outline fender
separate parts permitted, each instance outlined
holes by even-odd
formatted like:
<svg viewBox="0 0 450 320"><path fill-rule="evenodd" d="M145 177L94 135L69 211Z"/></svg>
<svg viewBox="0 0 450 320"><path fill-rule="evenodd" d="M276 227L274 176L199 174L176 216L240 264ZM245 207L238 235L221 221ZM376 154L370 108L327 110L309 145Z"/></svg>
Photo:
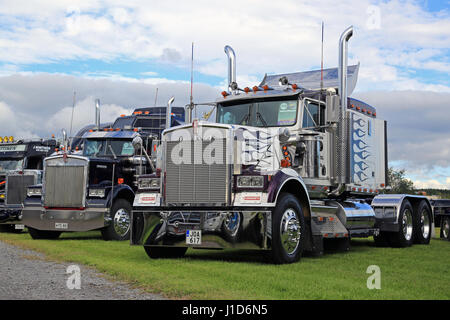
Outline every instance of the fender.
<svg viewBox="0 0 450 320"><path fill-rule="evenodd" d="M311 209L309 195L306 187L302 179L295 170L288 168L284 168L278 172L273 176L268 188L268 202L275 203L278 201L278 197L280 193L284 191L288 191L298 197L299 200L304 210L304 215L309 218L311 215Z"/></svg>
<svg viewBox="0 0 450 320"><path fill-rule="evenodd" d="M114 200L118 198L123 198L130 202L131 205L133 205L134 198L135 194L132 188L129 186L125 184L119 184L114 186L114 188L113 192L109 192L107 198L107 207L111 207Z"/></svg>

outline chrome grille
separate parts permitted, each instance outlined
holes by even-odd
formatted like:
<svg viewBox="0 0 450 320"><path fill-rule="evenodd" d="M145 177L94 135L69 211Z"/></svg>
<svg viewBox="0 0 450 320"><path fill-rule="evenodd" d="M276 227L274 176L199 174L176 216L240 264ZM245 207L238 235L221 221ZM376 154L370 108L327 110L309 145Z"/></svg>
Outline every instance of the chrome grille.
<svg viewBox="0 0 450 320"><path fill-rule="evenodd" d="M227 202L226 196L227 184L226 145L225 139L216 140L217 146L221 146L215 150L222 153L216 157L219 163L207 164L212 162L202 157L204 149L212 143L209 141L201 141L201 149L193 146L195 144L190 141L178 142L180 141L171 141L167 142L166 154L165 191L165 200L167 204L223 204ZM178 164L172 160L179 160L179 156L172 159L172 152L175 146L181 143L183 145L182 150L190 150L190 162ZM194 159L198 162L194 164ZM184 157L181 158L188 160Z"/></svg>
<svg viewBox="0 0 450 320"><path fill-rule="evenodd" d="M84 207L85 193L86 186L85 185L87 167L82 165L47 165L45 168L45 182L44 206L49 207Z"/></svg>
<svg viewBox="0 0 450 320"><path fill-rule="evenodd" d="M27 191L27 187L35 183L35 175L10 175L7 177L6 194L6 204L22 204L26 196Z"/></svg>

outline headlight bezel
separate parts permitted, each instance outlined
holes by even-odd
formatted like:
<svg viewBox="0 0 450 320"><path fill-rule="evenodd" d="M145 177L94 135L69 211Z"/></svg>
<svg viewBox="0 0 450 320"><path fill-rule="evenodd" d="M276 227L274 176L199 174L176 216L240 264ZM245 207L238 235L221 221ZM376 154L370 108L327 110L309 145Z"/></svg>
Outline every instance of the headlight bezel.
<svg viewBox="0 0 450 320"><path fill-rule="evenodd" d="M146 178L142 178L138 179L138 189L141 190L160 190L161 186L161 178L157 177L144 177Z"/></svg>
<svg viewBox="0 0 450 320"><path fill-rule="evenodd" d="M41 197L42 195L42 188L32 188L28 187L27 190L27 197Z"/></svg>
<svg viewBox="0 0 450 320"><path fill-rule="evenodd" d="M264 176L260 175L243 175L241 176L237 176L236 179L236 187L240 189L244 189L248 188L253 189L263 189L264 187L265 181Z"/></svg>
<svg viewBox="0 0 450 320"><path fill-rule="evenodd" d="M104 198L106 194L106 192L105 188L89 188L88 196L94 198Z"/></svg>

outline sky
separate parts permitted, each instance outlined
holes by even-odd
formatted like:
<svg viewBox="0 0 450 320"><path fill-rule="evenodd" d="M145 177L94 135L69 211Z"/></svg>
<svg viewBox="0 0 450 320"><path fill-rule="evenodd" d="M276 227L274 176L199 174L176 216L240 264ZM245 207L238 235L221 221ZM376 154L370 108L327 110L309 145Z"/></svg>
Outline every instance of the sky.
<svg viewBox="0 0 450 320"><path fill-rule="evenodd" d="M131 0L21 1L0 0L0 134L26 138L59 135L62 127L69 131L74 91L76 100L72 127L74 132L94 120L94 100L100 98L102 105L102 122L113 121L118 115L131 112L132 108L157 104L164 105L171 96L175 96L175 105L183 106L189 102L191 69L191 46L194 42L194 102L213 102L227 86L227 60L223 49L226 44L232 46L237 56L237 81L240 87L257 85L266 74L306 71L320 68L321 25L324 21L324 68L337 67L339 35L349 26L353 24L354 34L349 43L349 64L360 63L358 83L352 96L373 105L379 117L388 121L389 165L400 170L404 168L417 187L450 188L450 1L434 1L305 0L175 1Z"/></svg>

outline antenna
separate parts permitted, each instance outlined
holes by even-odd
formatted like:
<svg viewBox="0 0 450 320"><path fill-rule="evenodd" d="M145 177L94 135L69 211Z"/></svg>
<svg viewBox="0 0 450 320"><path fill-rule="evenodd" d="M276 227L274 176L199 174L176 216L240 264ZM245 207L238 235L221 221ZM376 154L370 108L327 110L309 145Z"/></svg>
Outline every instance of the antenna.
<svg viewBox="0 0 450 320"><path fill-rule="evenodd" d="M190 112L192 115L192 109L194 108L193 97L193 63L194 57L193 59L194 53L194 42L192 42L191 53L191 72L190 97ZM197 114L196 117L197 119ZM191 116L189 117L191 118ZM193 119L189 119L191 120Z"/></svg>
<svg viewBox="0 0 450 320"><path fill-rule="evenodd" d="M322 24L321 41L321 93L323 89L323 52L324 34L324 23L322 20Z"/></svg>
<svg viewBox="0 0 450 320"><path fill-rule="evenodd" d="M73 95L73 101L72 110L70 126L69 136L71 140L70 143L71 143L73 138L72 135L72 129L73 121L74 109L76 101L76 93L74 90Z"/></svg>
<svg viewBox="0 0 450 320"><path fill-rule="evenodd" d="M156 88L155 100L154 107L158 106L157 105L158 90L158 88Z"/></svg>

